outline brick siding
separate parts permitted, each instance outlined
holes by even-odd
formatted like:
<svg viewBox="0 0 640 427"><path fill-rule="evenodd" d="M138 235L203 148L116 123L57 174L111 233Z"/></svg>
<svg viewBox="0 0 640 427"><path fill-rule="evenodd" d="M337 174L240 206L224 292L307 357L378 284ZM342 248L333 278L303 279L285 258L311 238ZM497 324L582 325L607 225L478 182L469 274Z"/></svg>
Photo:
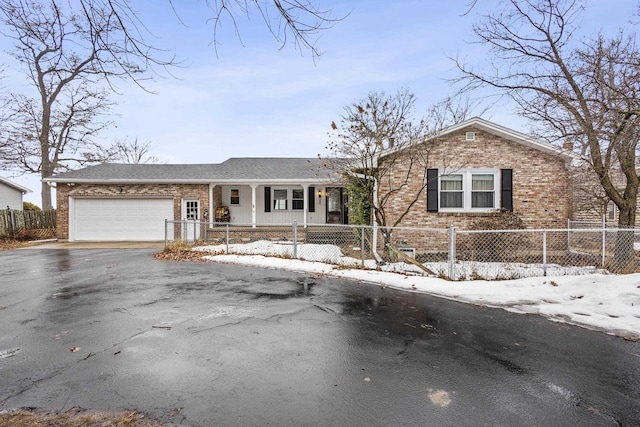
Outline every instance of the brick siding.
<svg viewBox="0 0 640 427"><path fill-rule="evenodd" d="M178 221L181 217L182 203L183 198L198 199L202 210L209 208L209 186L205 184L127 184L111 185L89 184L76 184L72 187L62 183L58 183L57 190L57 238L66 241L69 237L69 197L89 197L98 198L102 197L119 198L146 197L173 197L174 219Z"/></svg>
<svg viewBox="0 0 640 427"><path fill-rule="evenodd" d="M568 219L571 215L570 180L565 160L559 156L547 153L472 127L468 128L427 141L423 146L423 155L427 160L427 164L413 170L411 182L390 199L386 212L389 225L402 213L423 185L427 168L445 169L452 172L458 169L513 169L513 211L520 214L526 228L566 228ZM485 213L467 213L427 212L426 188L399 226L406 227L448 228L451 224L460 229L468 229L472 223L489 215ZM392 185L398 183L398 179L407 173L408 161L398 161L390 178ZM380 193L385 194L391 186L381 179ZM475 140L467 141L464 134L470 131L475 132Z"/></svg>

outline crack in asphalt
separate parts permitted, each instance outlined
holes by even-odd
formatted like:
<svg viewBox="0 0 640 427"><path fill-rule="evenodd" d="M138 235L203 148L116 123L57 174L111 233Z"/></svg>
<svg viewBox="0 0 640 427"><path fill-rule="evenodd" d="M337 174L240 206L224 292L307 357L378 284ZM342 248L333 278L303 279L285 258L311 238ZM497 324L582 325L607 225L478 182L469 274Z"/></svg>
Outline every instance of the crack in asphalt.
<svg viewBox="0 0 640 427"><path fill-rule="evenodd" d="M188 327L187 330L193 334L199 334L205 332L223 327L239 325L249 320L255 318L252 316L248 316L250 317L241 318L243 319L233 322L229 322L212 326L210 327L193 330L196 326Z"/></svg>
<svg viewBox="0 0 640 427"><path fill-rule="evenodd" d="M5 406L6 402L10 399L20 396L39 384L54 378L59 375L63 371L65 370L72 364L70 363L55 370L48 375L31 381L27 386L25 386L17 391L2 398L0 406Z"/></svg>

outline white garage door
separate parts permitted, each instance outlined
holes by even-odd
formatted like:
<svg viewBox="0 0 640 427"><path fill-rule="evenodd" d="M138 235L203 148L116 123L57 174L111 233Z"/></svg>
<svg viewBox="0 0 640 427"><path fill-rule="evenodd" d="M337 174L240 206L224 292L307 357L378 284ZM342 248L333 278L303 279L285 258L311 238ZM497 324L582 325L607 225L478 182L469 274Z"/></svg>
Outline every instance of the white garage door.
<svg viewBox="0 0 640 427"><path fill-rule="evenodd" d="M165 232L165 219L173 220L173 199L135 198L125 198L85 199L74 199L73 206L73 213L70 217L70 240L85 241L157 241L164 240Z"/></svg>

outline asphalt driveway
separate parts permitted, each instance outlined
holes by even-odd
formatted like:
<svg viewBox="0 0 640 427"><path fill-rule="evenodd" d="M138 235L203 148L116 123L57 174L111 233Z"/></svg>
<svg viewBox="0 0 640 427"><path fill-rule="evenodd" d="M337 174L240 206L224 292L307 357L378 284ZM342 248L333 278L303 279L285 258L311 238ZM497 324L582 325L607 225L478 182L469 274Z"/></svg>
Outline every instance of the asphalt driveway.
<svg viewBox="0 0 640 427"><path fill-rule="evenodd" d="M537 316L525 316L362 284L283 271L209 263L184 263L153 260L154 249L46 249L0 252L0 410L25 406L64 410L74 406L99 409L139 409L163 420L186 425L381 425L465 425L482 426L545 425L582 426L636 425L640 417L640 344L572 326L554 323Z"/></svg>

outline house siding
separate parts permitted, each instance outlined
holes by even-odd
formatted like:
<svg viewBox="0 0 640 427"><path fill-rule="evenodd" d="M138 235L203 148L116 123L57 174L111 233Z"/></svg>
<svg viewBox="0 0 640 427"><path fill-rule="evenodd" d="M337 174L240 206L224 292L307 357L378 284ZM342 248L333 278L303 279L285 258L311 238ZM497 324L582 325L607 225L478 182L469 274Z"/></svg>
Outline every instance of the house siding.
<svg viewBox="0 0 640 427"><path fill-rule="evenodd" d="M8 185L3 182L0 182L0 210L6 209L8 208L14 210L22 210L23 206L22 202L23 200L21 191L14 188Z"/></svg>
<svg viewBox="0 0 640 427"><path fill-rule="evenodd" d="M252 188L248 185L217 185L214 189L214 209L220 206L228 206L231 218L231 223L242 225L248 225L252 223ZM256 187L256 222L261 225L280 224L292 224L295 220L300 224L304 223L304 210L293 210L292 205L292 191L306 188L300 185L282 185L274 184L269 186L270 195L274 189L287 190L288 200L287 210L279 211L275 210L265 211L265 186L261 185ZM307 224L325 224L325 197L316 198L316 194L309 194L308 197L314 198L314 212L309 212L307 202ZM230 194L232 189L238 189L240 196L240 205L230 205ZM324 192L325 187L316 185L313 189Z"/></svg>
<svg viewBox="0 0 640 427"><path fill-rule="evenodd" d="M612 203L604 191L595 173L589 165L584 163L572 166L571 170L572 192L572 204L573 220L586 223L601 224L604 215L608 226L617 226L619 214L617 206L615 219L610 219L607 214L609 204ZM616 169L612 168L610 175L614 186L622 193L626 185L626 179L623 173ZM640 215L636 215L636 227L640 227ZM640 196L637 201L637 212L640 212Z"/></svg>
<svg viewBox="0 0 640 427"><path fill-rule="evenodd" d="M527 228L566 228L567 219L571 217L570 183L568 171L564 159L481 130L471 126L459 131L429 140L423 144L428 164L420 168L415 168L409 183L391 199L387 208L388 224L393 223L413 199L422 186L427 168L436 168L453 172L459 169L513 169L513 210L520 215ZM399 226L408 227L447 228L452 225L460 229L469 229L472 223L486 217L488 213L427 212L427 192L425 187L417 202ZM391 186L382 178L380 186L380 194L385 194L406 173L409 162L400 160L390 176ZM466 132L475 132L475 140L467 141L465 137Z"/></svg>
<svg viewBox="0 0 640 427"><path fill-rule="evenodd" d="M63 240L69 240L69 197L92 197L96 198L103 197L123 198L144 197L169 197L173 198L174 220L181 219L182 199L198 199L201 207L201 212L209 207L209 186L205 184L127 184L111 185L89 184L76 184L72 187L59 183L57 187L57 238Z"/></svg>

